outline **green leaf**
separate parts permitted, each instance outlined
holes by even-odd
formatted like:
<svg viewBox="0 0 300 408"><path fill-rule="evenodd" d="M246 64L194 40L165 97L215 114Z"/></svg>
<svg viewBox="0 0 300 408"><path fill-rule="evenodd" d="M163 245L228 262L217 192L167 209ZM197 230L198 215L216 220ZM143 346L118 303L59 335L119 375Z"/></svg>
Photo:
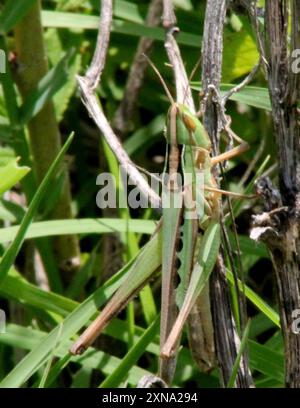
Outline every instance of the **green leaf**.
<svg viewBox="0 0 300 408"><path fill-rule="evenodd" d="M261 109L268 111L272 111L271 104L268 90L267 88L252 86L247 86L243 88L238 92L233 94L230 98L230 100L236 101L241 103ZM222 96L231 89L235 85L229 84L221 84L221 92Z"/></svg>
<svg viewBox="0 0 300 408"><path fill-rule="evenodd" d="M25 214L25 211L23 207L13 202L4 199L0 199L0 219L4 221L8 221L11 223L20 223L22 219Z"/></svg>
<svg viewBox="0 0 300 408"><path fill-rule="evenodd" d="M4 280L0 289L1 296L10 299L12 299L23 304L35 307L55 313L64 316L71 312L78 306L77 302L52 292L47 292L28 282L16 273L12 275L11 270L9 274Z"/></svg>
<svg viewBox="0 0 300 408"><path fill-rule="evenodd" d="M59 342L60 337L61 333L62 326L60 323L59 328L59 330L58 330L56 342L51 353L51 357L49 359L47 363L41 380L39 386L39 388L44 388L46 382L48 378L48 377L51 367L53 361L55 356L55 352L57 348L57 345Z"/></svg>
<svg viewBox="0 0 300 408"><path fill-rule="evenodd" d="M64 321L60 338L60 346L68 340L86 324L101 305L120 287L120 294L127 290L125 285L121 286L125 282L131 282L134 286L136 282L139 288L141 285L140 280L143 280L141 276L137 281L136 277L138 270L142 271L143 277L152 275L154 271L158 268L161 262L161 253L157 248L160 244L158 234L144 247L135 261L128 264L92 294L79 306L71 313L67 317ZM53 349L56 343L59 326L57 326L46 336L41 341L18 365L14 367L2 381L0 387L6 388L19 387L39 369L50 357L50 353ZM132 276L136 281L132 283Z"/></svg>
<svg viewBox="0 0 300 408"><path fill-rule="evenodd" d="M222 77L224 82L229 82L250 72L259 59L259 55L256 44L253 38L244 27L241 31L225 34L224 39L223 61L222 72Z"/></svg>
<svg viewBox="0 0 300 408"><path fill-rule="evenodd" d="M233 94L229 99L238 102L264 110L271 111L271 105L268 90L267 88L252 86L247 86L243 88L238 92ZM220 87L221 91L221 95L223 96L236 85L234 84L226 84L222 83ZM192 82L192 87L194 90L201 91L201 84L198 82Z"/></svg>
<svg viewBox="0 0 300 408"><path fill-rule="evenodd" d="M24 125L29 121L43 108L44 104L52 98L64 85L68 81L69 75L69 70L70 64L74 56L74 49L70 49L67 53L56 66L51 69L40 81L37 86L27 97L20 109L21 111L21 115L20 122Z"/></svg>
<svg viewBox="0 0 300 408"><path fill-rule="evenodd" d="M269 255L266 247L264 243L260 242L252 242L254 241L249 238L249 236L243 235L239 235L239 242L241 251L243 255L255 255L259 258L269 258ZM228 231L229 238L232 245L234 246L235 239L234 234L230 231Z"/></svg>
<svg viewBox="0 0 300 408"><path fill-rule="evenodd" d="M257 370L271 378L277 379L281 384L284 384L284 359L283 355L265 346L251 340L250 339L248 343L249 347L250 364L251 370Z"/></svg>
<svg viewBox="0 0 300 408"><path fill-rule="evenodd" d="M37 211L39 206L42 199L46 193L51 181L57 170L61 162L64 157L64 155L73 139L73 134L71 134L54 161L50 167L46 175L40 185L30 204L27 212L23 219L23 220L13 241L7 249L4 254L0 264L0 288L3 281L14 261L23 243L25 238L26 232L34 217Z"/></svg>
<svg viewBox="0 0 300 408"><path fill-rule="evenodd" d="M42 338L42 339L31 352L27 354L1 382L0 385L1 388L14 388L19 387L39 369L42 365L46 363L56 343L57 335L59 330L59 326L56 326L51 332ZM62 330L60 340L61 344L66 341L78 331L89 319L96 311L99 306L104 303L107 297L109 297L124 280L124 275L127 271L126 266L121 272L113 277L87 299L74 311L65 319Z"/></svg>
<svg viewBox="0 0 300 408"><path fill-rule="evenodd" d="M100 234L114 232L124 232L129 231L141 234L151 234L154 232L156 225L155 221L149 220L142 220L136 219L124 220L116 218L100 218L92 219L86 218L88 219L83 219L69 220L71 219L48 221L36 222L31 224L26 231L25 239L40 238L50 236L77 234ZM14 226L12 227L4 228L1 230L0 243L4 243L13 240L20 226Z"/></svg>
<svg viewBox="0 0 300 408"><path fill-rule="evenodd" d="M0 18L0 32L5 33L9 31L17 24L20 19L26 15L29 10L36 2L36 0L25 0L19 1L11 0L7 0L6 2Z"/></svg>
<svg viewBox="0 0 300 408"><path fill-rule="evenodd" d="M67 50L74 49L77 51L71 57L68 63L68 73L66 82L63 85L55 94L53 98L57 121L61 121L65 112L70 105L70 100L77 88L76 75L80 72L83 53L80 52L84 39L84 33L80 34L70 30L65 30L63 31L55 29L48 29L46 32L44 37L47 50L47 56L52 66L54 66L60 62L61 56L65 54Z"/></svg>
<svg viewBox="0 0 300 408"><path fill-rule="evenodd" d="M19 166L18 163L18 159L14 159L16 160L11 160L8 164L2 167L0 167L0 195L11 188L12 187L24 177L30 170L30 168L26 166Z"/></svg>
<svg viewBox="0 0 300 408"><path fill-rule="evenodd" d="M76 363L84 368L94 370L100 370L105 375L110 375L120 364L123 360L104 352L92 348L82 355L80 356L72 356L67 352L71 345L71 341L67 341L58 348L54 348L54 355L62 360L67 357L70 359L70 362ZM21 349L34 350L47 335L47 333L35 329L19 326L21 325L8 324L6 328L6 335L0 337L0 343L9 345ZM149 372L137 366L133 366L128 374L128 382L135 386L143 375L149 374ZM47 387L53 379L53 369L50 370L46 384ZM144 331L139 334L142 335Z"/></svg>
<svg viewBox="0 0 300 408"><path fill-rule="evenodd" d="M120 18L129 21L133 22L144 25L144 19L141 13L140 14L140 9L138 4L130 3L132 2L119 0L115 2L115 6L113 12L114 17Z"/></svg>
<svg viewBox="0 0 300 408"><path fill-rule="evenodd" d="M53 11L42 11L42 17L43 25L46 27L83 29L85 30L89 29L98 30L99 22L99 16L87 16L89 15ZM165 34L163 28L145 26L145 25L114 19L112 26L112 32L129 35L137 37L147 37L164 42ZM181 32L178 36L178 44L187 45L198 48L201 43L201 38L200 36L184 32Z"/></svg>

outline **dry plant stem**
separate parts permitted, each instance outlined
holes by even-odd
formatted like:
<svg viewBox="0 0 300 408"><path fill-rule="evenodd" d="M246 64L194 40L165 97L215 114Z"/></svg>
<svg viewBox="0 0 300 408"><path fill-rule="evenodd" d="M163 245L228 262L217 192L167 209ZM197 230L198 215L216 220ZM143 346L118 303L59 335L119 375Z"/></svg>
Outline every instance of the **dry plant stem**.
<svg viewBox="0 0 300 408"><path fill-rule="evenodd" d="M134 115L140 91L143 85L146 70L148 66L148 61L144 58L144 54L149 55L153 47L154 40L146 37L142 37L138 44L137 50L130 68L130 70L126 84L123 98L115 114L113 121L113 127L120 138L122 139L127 132L131 130L132 119ZM161 20L162 0L152 0L150 4L146 19L146 25L150 27L159 25Z"/></svg>
<svg viewBox="0 0 300 408"><path fill-rule="evenodd" d="M223 126L223 119L220 114L220 108L217 101L214 97L214 89L219 93L221 78L222 57L223 45L223 30L226 14L227 0L208 0L207 2L203 40L202 53L202 82L205 95L205 106L204 125L212 140L215 156L218 153L219 133ZM230 298L224 262L220 256L219 261L213 272L210 286L216 349L217 357L221 372L224 386L228 383L237 354L239 346L239 340L236 331L230 305ZM252 380L248 367L247 358L242 358L236 381L236 387L248 387L252 386Z"/></svg>
<svg viewBox="0 0 300 408"><path fill-rule="evenodd" d="M26 16L19 22L15 29L15 37L19 68L17 74L17 81L23 100L36 87L40 79L47 73L48 69L47 58L43 42L43 33L41 21L41 10L40 1L37 1ZM28 124L31 148L33 156L34 167L38 183L43 179L50 165L59 152L61 145L60 135L52 101L48 101L41 110ZM78 238L73 235L57 237L54 241L54 249L58 263L62 270L65 271L64 277L66 281L70 281L69 272L75 272L79 263L79 249ZM71 198L69 178L67 170L65 170L65 180L60 197L51 214L51 218L56 219L68 219L72 217L71 208Z"/></svg>
<svg viewBox="0 0 300 408"><path fill-rule="evenodd" d="M89 85L91 89L96 89L99 83L101 76L103 70L105 65L107 51L109 44L111 27L113 10L113 4L112 0L100 0L101 14L101 19L99 19L99 26L96 47L91 65L87 71L85 76L89 81Z"/></svg>
<svg viewBox="0 0 300 408"><path fill-rule="evenodd" d="M164 28L168 29L175 26L177 22L176 17L174 12L173 1L171 0L163 0L163 8L162 23Z"/></svg>
<svg viewBox="0 0 300 408"><path fill-rule="evenodd" d="M152 190L143 176L137 169L123 148L120 142L115 134L101 109L100 109L98 101L92 90L89 86L89 81L84 77L77 76L77 80L81 91L83 101L90 115L101 132L104 136L107 142L114 153L120 164L129 176L132 182L136 185L143 196L148 198L153 208L160 208L161 203L160 198L156 192Z"/></svg>
<svg viewBox="0 0 300 408"><path fill-rule="evenodd" d="M214 325L216 355L222 376L222 386L225 387L228 383L228 379L232 373L232 369L237 352L237 349L240 343L231 311L231 305L230 300L231 296L226 275L226 268L223 260L223 256L220 254L210 282L210 289L211 297L214 296L216 300L212 299L211 304L213 321ZM237 387L241 387L240 380L240 372L236 381Z"/></svg>
<svg viewBox="0 0 300 408"><path fill-rule="evenodd" d="M137 385L137 388L168 388L167 384L159 377L156 376L152 374L148 375L144 375L139 381Z"/></svg>
<svg viewBox="0 0 300 408"><path fill-rule="evenodd" d="M299 280L300 258L300 135L297 110L297 103L299 102L300 74L293 71L292 59L290 54L296 49L300 49L300 0L266 0L265 28L266 32L265 52L269 67L268 74L268 81L278 154L279 187L283 206L287 208L286 215L281 217L280 222L274 222L274 217L270 216L270 224L265 232L272 230L273 234L262 233L260 239L264 240L270 250L275 271L282 329L284 339L286 371L285 377L286 387L300 388L300 336L292 332L293 310L300 309L300 285ZM290 20L292 33L288 33L289 21L289 10L292 14Z"/></svg>
<svg viewBox="0 0 300 408"><path fill-rule="evenodd" d="M129 176L132 182L136 185L143 196L148 198L153 208L160 208L160 198L156 192L152 190L143 176L137 169L125 151L122 146L101 109L95 93L95 83L90 82L93 78L99 84L101 74L105 65L107 50L109 42L110 29L112 17L110 0L104 0L102 3L100 21L99 27L105 35L103 42L100 34L98 36L96 50L90 67L87 72L87 76L77 76L77 80L81 91L82 100L90 115L101 132L123 168Z"/></svg>

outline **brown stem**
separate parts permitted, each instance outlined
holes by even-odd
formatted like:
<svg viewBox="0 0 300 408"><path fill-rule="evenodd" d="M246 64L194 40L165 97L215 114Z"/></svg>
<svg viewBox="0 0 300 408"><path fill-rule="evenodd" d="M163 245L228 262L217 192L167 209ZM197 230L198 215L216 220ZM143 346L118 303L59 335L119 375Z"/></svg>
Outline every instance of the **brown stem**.
<svg viewBox="0 0 300 408"><path fill-rule="evenodd" d="M217 155L219 142L219 133L223 126L224 117L221 116L220 103L218 96L220 92L223 47L223 32L227 6L227 0L208 0L206 10L204 32L203 36L202 57L203 64L202 69L202 82L205 95L205 107L204 124L212 140L214 149L214 154ZM228 383L237 354L239 345L239 339L236 330L231 310L229 289L226 279L226 272L222 258L219 256L219 261L213 273L210 286L216 349L217 357L220 367L224 386ZM236 387L247 387L252 386L253 382L249 371L247 357L244 357L241 362L236 381Z"/></svg>
<svg viewBox="0 0 300 408"><path fill-rule="evenodd" d="M173 27L177 24L177 20L174 12L174 8L172 2L172 0L163 0L163 9L162 24L164 28L168 29Z"/></svg>
<svg viewBox="0 0 300 408"><path fill-rule="evenodd" d="M267 0L265 17L266 55L268 66L268 80L269 92L271 101L276 143L278 151L279 188L281 200L270 200L270 197L276 198L279 194L273 194L273 190L265 180L265 188L261 192L265 200L265 205L268 212L255 218L252 234L257 239L264 240L269 248L275 271L282 329L284 341L286 370L285 377L286 387L300 388L300 336L292 331L294 317L293 312L300 308L300 283L299 279L300 259L300 136L297 107L299 100L300 76L293 64L293 51L300 48L300 0ZM270 203L275 202L276 206L270 207ZM291 21L291 32L289 32L289 21Z"/></svg>

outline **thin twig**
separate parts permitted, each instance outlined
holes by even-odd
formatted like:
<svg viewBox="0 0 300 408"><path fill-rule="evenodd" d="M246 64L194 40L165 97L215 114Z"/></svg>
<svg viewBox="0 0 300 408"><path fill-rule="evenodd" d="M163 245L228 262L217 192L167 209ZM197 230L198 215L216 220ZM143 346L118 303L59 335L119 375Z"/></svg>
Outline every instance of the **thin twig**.
<svg viewBox="0 0 300 408"><path fill-rule="evenodd" d="M258 46L265 73L267 73L269 67L268 62L266 56L265 45L263 36L259 27L259 22L257 10L257 0L254 0L252 7L248 8L251 20L255 30L255 32L257 39Z"/></svg>
<svg viewBox="0 0 300 408"><path fill-rule="evenodd" d="M112 19L112 0L103 0L102 2L98 37L95 53L90 67L87 72L86 76L77 76L77 80L80 88L83 102L94 121L104 136L108 144L111 148L118 160L120 164L129 176L132 182L135 183L142 195L150 201L152 207L157 209L160 208L160 198L156 192L152 190L143 176L137 169L123 148L100 107L97 98L94 93L95 89L99 83L105 64L110 35L110 31Z"/></svg>
<svg viewBox="0 0 300 408"><path fill-rule="evenodd" d="M249 177L256 164L262 155L264 151L266 143L266 137L263 137L261 140L260 144L254 156L248 166L245 172L241 178L238 184L239 187L243 186Z"/></svg>
<svg viewBox="0 0 300 408"><path fill-rule="evenodd" d="M104 68L106 59L107 51L109 45L110 35L112 20L113 9L112 0L101 0L101 16L99 22L99 26L96 47L93 58L92 62L86 74L86 77L89 81L89 85L92 89L96 89L100 81L101 75Z"/></svg>
<svg viewBox="0 0 300 408"><path fill-rule="evenodd" d="M222 104L219 91L221 80L223 48L223 32L227 6L227 0L207 0L202 51L202 83L205 96L203 100L204 112L204 125L212 140L214 155L218 154L218 150L220 130L228 128L228 120L225 114L225 106ZM216 350L224 384L228 383L236 356L238 348L235 339L237 338L236 329L233 324L233 320L229 297L229 291L225 277L226 273L222 257L220 257L217 266L212 274L211 285L212 294L211 298L214 317L215 336ZM250 375L246 356L244 355L242 359L236 381L237 387L249 387L253 383ZM243 312L242 302L239 300L240 312ZM222 231L224 222L221 216Z"/></svg>
<svg viewBox="0 0 300 408"><path fill-rule="evenodd" d="M226 103L231 96L239 91L246 86L251 82L258 71L260 66L260 61L259 63L255 65L255 66L252 70L243 81L231 89L223 96L222 101L223 106L225 106Z"/></svg>
<svg viewBox="0 0 300 408"><path fill-rule="evenodd" d="M83 101L90 115L104 136L107 142L114 153L120 164L130 177L132 182L137 186L141 193L146 198L148 198L153 208L160 209L160 198L156 192L152 190L143 176L137 169L127 154L111 127L104 114L100 108L96 97L90 87L89 80L85 77L77 76L77 80L82 94Z"/></svg>
<svg viewBox="0 0 300 408"><path fill-rule="evenodd" d="M163 0L163 9L162 24L165 29L168 29L173 27L177 24L177 20L175 15L173 6L172 1L173 0Z"/></svg>

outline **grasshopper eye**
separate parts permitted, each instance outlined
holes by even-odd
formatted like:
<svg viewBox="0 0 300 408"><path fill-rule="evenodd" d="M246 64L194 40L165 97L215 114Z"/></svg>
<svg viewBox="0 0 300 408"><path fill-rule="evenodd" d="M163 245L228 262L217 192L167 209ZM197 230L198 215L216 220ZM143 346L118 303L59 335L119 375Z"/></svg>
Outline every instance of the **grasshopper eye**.
<svg viewBox="0 0 300 408"><path fill-rule="evenodd" d="M182 119L185 125L188 130L194 132L196 128L196 124L194 120L189 116L184 113L182 113Z"/></svg>

